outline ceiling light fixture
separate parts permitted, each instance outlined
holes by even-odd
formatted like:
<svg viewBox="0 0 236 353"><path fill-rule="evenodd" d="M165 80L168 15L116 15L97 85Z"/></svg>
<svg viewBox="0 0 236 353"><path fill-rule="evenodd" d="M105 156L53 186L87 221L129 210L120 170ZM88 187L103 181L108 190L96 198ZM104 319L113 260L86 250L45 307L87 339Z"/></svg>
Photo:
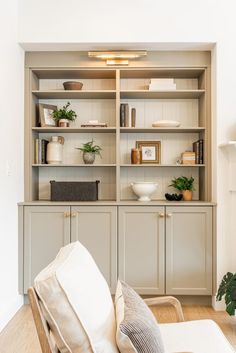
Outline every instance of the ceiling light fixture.
<svg viewBox="0 0 236 353"><path fill-rule="evenodd" d="M133 59L142 57L147 55L147 51L142 50L144 51L105 51L107 52L99 51L92 51L88 52L89 59L90 58L95 58L105 60L107 65L128 65L129 63L129 59Z"/></svg>

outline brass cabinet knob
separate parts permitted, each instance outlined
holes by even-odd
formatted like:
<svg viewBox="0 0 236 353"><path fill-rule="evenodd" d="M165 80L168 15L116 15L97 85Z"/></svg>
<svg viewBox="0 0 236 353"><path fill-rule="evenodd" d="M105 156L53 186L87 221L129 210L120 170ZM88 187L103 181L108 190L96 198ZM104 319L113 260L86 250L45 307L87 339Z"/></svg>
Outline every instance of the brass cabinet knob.
<svg viewBox="0 0 236 353"><path fill-rule="evenodd" d="M77 212L73 212L71 215L72 217L76 217L77 216Z"/></svg>
<svg viewBox="0 0 236 353"><path fill-rule="evenodd" d="M167 217L169 218L172 217L172 213L167 213Z"/></svg>
<svg viewBox="0 0 236 353"><path fill-rule="evenodd" d="M64 212L64 217L66 218L70 217L70 212Z"/></svg>
<svg viewBox="0 0 236 353"><path fill-rule="evenodd" d="M159 217L162 218L166 217L165 216L165 213L159 213Z"/></svg>

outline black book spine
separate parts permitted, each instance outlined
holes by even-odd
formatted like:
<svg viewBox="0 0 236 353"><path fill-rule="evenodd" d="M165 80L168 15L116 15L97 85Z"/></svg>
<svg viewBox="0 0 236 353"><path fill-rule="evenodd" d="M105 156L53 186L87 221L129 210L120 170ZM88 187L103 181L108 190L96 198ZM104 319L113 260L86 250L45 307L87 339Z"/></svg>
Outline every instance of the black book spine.
<svg viewBox="0 0 236 353"><path fill-rule="evenodd" d="M195 162L196 164L200 164L200 143L201 142L197 141L193 143L193 150L195 153Z"/></svg>
<svg viewBox="0 0 236 353"><path fill-rule="evenodd" d="M202 138L200 141L199 139L199 164L204 164L204 142Z"/></svg>
<svg viewBox="0 0 236 353"><path fill-rule="evenodd" d="M125 104L121 104L120 107L120 125L121 127L125 127Z"/></svg>
<svg viewBox="0 0 236 353"><path fill-rule="evenodd" d="M42 158L42 164L46 164L47 163L46 161L46 157L47 147L48 141L43 139L42 142L42 154L41 152Z"/></svg>

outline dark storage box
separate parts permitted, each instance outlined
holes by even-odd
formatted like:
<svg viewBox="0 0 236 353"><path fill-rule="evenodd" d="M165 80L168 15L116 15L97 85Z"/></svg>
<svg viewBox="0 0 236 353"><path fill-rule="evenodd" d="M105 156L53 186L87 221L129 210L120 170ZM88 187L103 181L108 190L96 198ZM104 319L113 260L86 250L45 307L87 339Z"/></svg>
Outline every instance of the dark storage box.
<svg viewBox="0 0 236 353"><path fill-rule="evenodd" d="M98 185L100 181L90 182L62 182L50 181L51 187L51 201L97 201L98 199Z"/></svg>

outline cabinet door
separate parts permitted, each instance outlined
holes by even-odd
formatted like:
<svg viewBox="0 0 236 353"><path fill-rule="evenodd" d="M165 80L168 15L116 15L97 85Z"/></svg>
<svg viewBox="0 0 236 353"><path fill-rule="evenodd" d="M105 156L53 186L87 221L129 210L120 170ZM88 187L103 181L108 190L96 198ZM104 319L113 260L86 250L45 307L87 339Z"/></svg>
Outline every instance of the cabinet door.
<svg viewBox="0 0 236 353"><path fill-rule="evenodd" d="M71 230L72 241L78 240L86 247L93 257L100 270L104 276L110 288L112 293L114 293L116 288L117 274L117 208L110 206L106 207L102 206L85 206L79 207L72 207Z"/></svg>
<svg viewBox="0 0 236 353"><path fill-rule="evenodd" d="M141 294L164 294L165 290L164 281L165 270L164 263L165 258L164 254L165 250L164 229L165 228L164 207L144 206L137 206L131 207L119 207L119 278L125 281Z"/></svg>
<svg viewBox="0 0 236 353"><path fill-rule="evenodd" d="M59 249L70 242L70 216L69 218L70 207L58 206L26 206L24 209L24 292L26 293L27 289L31 286L36 275L54 259L58 253Z"/></svg>
<svg viewBox="0 0 236 353"><path fill-rule="evenodd" d="M166 292L168 294L212 295L212 207L184 207L166 207Z"/></svg>

